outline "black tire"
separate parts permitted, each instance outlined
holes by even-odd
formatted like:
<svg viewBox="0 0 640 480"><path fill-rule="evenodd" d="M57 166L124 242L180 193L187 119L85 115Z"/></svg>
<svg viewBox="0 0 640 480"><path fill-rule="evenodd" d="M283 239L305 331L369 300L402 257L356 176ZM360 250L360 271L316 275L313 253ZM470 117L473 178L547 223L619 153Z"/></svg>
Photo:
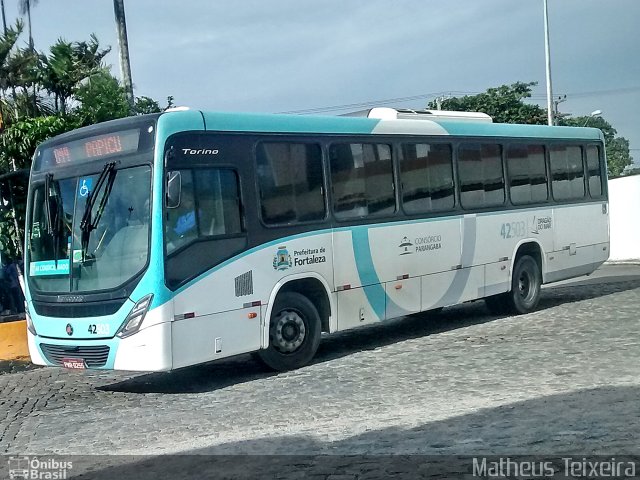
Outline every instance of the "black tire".
<svg viewBox="0 0 640 480"><path fill-rule="evenodd" d="M321 323L320 316L315 306L308 298L301 294L293 292L285 292L278 295L275 301L270 320L269 333L269 348L257 352L258 358L269 367L278 371L285 371L295 369L305 365L312 359L318 348L321 337Z"/></svg>
<svg viewBox="0 0 640 480"><path fill-rule="evenodd" d="M516 262L512 275L511 290L507 293L485 298L486 307L494 314L503 314L508 313L523 314L533 311L537 306L539 301L542 281L542 276L539 265L534 258L528 255L522 255Z"/></svg>

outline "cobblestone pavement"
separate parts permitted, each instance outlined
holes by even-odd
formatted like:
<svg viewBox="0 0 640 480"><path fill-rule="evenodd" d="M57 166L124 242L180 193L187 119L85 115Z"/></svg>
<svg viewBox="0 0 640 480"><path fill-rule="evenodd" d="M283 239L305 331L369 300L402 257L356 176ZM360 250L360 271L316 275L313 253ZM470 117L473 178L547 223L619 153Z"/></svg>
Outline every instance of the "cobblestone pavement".
<svg viewBox="0 0 640 480"><path fill-rule="evenodd" d="M440 314L425 314L325 337L313 365L283 374L270 373L248 356L164 374L138 374L78 372L47 368L0 375L0 454L150 454L169 453L358 455L385 454L557 454L568 453L616 455L639 453L640 409L640 266L609 266L587 280L544 289L538 312L520 316L491 317L481 301L443 310Z"/></svg>

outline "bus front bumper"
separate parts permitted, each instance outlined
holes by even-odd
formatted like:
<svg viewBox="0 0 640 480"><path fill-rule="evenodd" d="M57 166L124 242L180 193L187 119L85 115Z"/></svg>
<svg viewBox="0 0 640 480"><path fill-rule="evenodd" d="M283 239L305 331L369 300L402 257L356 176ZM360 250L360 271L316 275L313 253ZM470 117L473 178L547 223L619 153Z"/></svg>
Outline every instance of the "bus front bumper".
<svg viewBox="0 0 640 480"><path fill-rule="evenodd" d="M149 326L126 338L117 337L91 340L72 340L43 337L28 332L28 345L31 359L34 364L48 366L65 366L69 368L84 368L102 370L119 370L149 372L167 371L172 369L171 338L171 322L164 322Z"/></svg>

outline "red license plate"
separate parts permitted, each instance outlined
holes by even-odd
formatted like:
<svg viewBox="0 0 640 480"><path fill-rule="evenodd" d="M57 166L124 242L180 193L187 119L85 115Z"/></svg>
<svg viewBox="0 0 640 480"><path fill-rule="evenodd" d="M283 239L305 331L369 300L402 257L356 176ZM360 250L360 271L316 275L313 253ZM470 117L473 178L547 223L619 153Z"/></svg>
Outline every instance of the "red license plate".
<svg viewBox="0 0 640 480"><path fill-rule="evenodd" d="M69 369L86 369L86 365L83 359L73 358L63 358L62 361L62 366Z"/></svg>

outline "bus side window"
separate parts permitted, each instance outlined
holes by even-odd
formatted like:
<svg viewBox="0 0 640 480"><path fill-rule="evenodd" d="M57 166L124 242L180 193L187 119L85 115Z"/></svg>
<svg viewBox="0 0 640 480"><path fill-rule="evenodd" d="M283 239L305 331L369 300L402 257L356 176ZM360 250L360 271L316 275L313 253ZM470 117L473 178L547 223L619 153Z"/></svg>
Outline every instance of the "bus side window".
<svg viewBox="0 0 640 480"><path fill-rule="evenodd" d="M196 239L198 234L195 205L193 176L191 170L180 170L181 185L180 200L175 208L166 208L165 231L167 246L167 253L170 254L178 248Z"/></svg>
<svg viewBox="0 0 640 480"><path fill-rule="evenodd" d="M336 218L345 219L376 215L390 214L395 212L395 199L391 153L390 145L383 144L361 144L335 144L330 147L330 155L331 177L333 189L333 207Z"/></svg>
<svg viewBox="0 0 640 480"><path fill-rule="evenodd" d="M321 147L317 144L288 143L261 143L257 149L257 172L260 194L261 213L263 221L269 225L321 220L325 217L325 202L322 188L324 180L323 176Z"/></svg>
<svg viewBox="0 0 640 480"><path fill-rule="evenodd" d="M199 236L203 237L207 236L232 235L241 233L241 226L238 181L235 171L228 169L203 169L197 171L195 179L197 206L197 217L199 228Z"/></svg>
<svg viewBox="0 0 640 480"><path fill-rule="evenodd" d="M582 147L578 146L558 145L554 145L550 147L550 163L552 178L552 189L554 200L566 200L583 198L585 194L584 175L584 168L582 160Z"/></svg>
<svg viewBox="0 0 640 480"><path fill-rule="evenodd" d="M505 200L504 178L501 157L501 146L496 144L467 143L460 146L459 150L458 163L461 203L463 208L470 209L502 205Z"/></svg>
<svg viewBox="0 0 640 480"><path fill-rule="evenodd" d="M589 189L591 197L600 197L602 194L602 178L600 158L600 148L596 146L588 146L586 150Z"/></svg>
<svg viewBox="0 0 640 480"><path fill-rule="evenodd" d="M513 205L530 204L548 201L548 190L545 160L545 150L543 145L533 145L513 144L508 147L507 152L507 166L510 188L510 197Z"/></svg>
<svg viewBox="0 0 640 480"><path fill-rule="evenodd" d="M455 203L454 190L452 156L452 148L450 144L402 144L402 156L400 160L401 173L403 206L407 213L425 213L452 209Z"/></svg>

